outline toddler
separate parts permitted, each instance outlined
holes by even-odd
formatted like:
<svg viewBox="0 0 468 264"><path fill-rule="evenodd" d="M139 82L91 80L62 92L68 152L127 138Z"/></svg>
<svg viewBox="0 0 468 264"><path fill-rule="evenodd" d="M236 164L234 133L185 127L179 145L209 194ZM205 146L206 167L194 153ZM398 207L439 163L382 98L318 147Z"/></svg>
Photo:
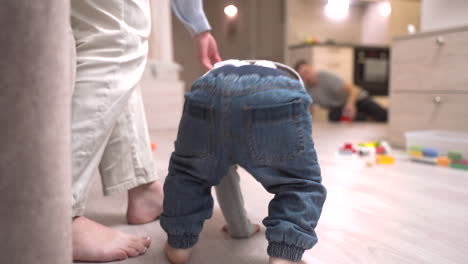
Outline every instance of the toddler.
<svg viewBox="0 0 468 264"><path fill-rule="evenodd" d="M312 100L306 91L300 78L295 71L284 65L267 61L226 61L217 64L214 69L195 81L190 92L186 94L183 114L169 167L169 172L164 185L164 196L163 213L160 219L161 225L168 235L165 253L171 263L185 263L189 260L191 251L197 242L205 220L211 217L213 208L212 187L219 184L222 178L232 166L238 165L244 168L263 185L266 190L275 195L269 205L268 215L264 220L270 263L292 263L300 261L305 250L311 248L318 241L314 230L318 221L327 192L321 182L321 173L311 135L311 117L308 109Z"/></svg>

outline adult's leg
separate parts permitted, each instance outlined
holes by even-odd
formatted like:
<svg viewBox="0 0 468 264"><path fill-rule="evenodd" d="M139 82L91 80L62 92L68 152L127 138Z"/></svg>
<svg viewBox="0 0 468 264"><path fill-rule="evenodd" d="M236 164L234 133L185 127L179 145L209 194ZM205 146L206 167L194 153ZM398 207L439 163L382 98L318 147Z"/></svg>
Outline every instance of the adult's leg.
<svg viewBox="0 0 468 264"><path fill-rule="evenodd" d="M70 184L71 174L70 149L70 100L72 88L70 70L69 1L57 0L35 1L27 1L5 0L0 4L0 122L3 126L0 130L0 207L3 211L0 217L1 232L0 263L15 263L19 264L36 263L62 264L71 262L71 233Z"/></svg>
<svg viewBox="0 0 468 264"><path fill-rule="evenodd" d="M227 232L234 238L247 238L253 235L257 231L259 227L252 224L245 210L243 198L239 183L241 178L237 172L237 166L232 166L229 170L227 175L222 179L220 184L215 187L217 198L226 222L227 222Z"/></svg>
<svg viewBox="0 0 468 264"><path fill-rule="evenodd" d="M143 72L146 63L147 49L147 38L150 26L149 19L149 7L146 0L126 0L110 1L88 0L72 0L71 21L76 44L77 59L76 81L72 101L72 147L73 175L74 215L82 215L86 194L96 169L101 161L104 152L118 120L126 111L131 97Z"/></svg>
<svg viewBox="0 0 468 264"><path fill-rule="evenodd" d="M329 121L333 122L337 122L341 120L340 119L342 115L342 111L343 107L333 107L329 109L328 116Z"/></svg>
<svg viewBox="0 0 468 264"><path fill-rule="evenodd" d="M140 86L131 95L128 105L117 121L103 154L99 169L103 185L103 191L106 196L116 192L128 191L128 202L127 221L131 224L141 224L153 221L158 217L162 211L163 194L161 182L155 182L158 178L151 148L141 92Z"/></svg>
<svg viewBox="0 0 468 264"><path fill-rule="evenodd" d="M142 254L149 245L149 240L128 235L112 230L82 217L85 202L92 178L105 150L119 117L124 113L128 105L129 99L133 93L145 67L147 51L147 39L150 27L148 2L144 0L122 0L110 1L88 0L72 0L71 18L73 33L76 41L77 61L77 66L75 87L72 99L72 138L73 196L74 200L73 211L75 218L73 222L73 238L74 256L75 260L92 261L108 261Z"/></svg>
<svg viewBox="0 0 468 264"><path fill-rule="evenodd" d="M373 100L369 97L366 97L366 98L359 100L357 103L358 112L364 113L376 121L381 122L386 122L388 119L388 111Z"/></svg>
<svg viewBox="0 0 468 264"><path fill-rule="evenodd" d="M343 106L339 106L341 107L334 107L329 110L329 116L328 114L329 120L329 121L333 122L337 122L341 120L343 110ZM356 110L358 110L355 117L353 121L365 121L366 119L366 114L362 112L359 111L359 109Z"/></svg>

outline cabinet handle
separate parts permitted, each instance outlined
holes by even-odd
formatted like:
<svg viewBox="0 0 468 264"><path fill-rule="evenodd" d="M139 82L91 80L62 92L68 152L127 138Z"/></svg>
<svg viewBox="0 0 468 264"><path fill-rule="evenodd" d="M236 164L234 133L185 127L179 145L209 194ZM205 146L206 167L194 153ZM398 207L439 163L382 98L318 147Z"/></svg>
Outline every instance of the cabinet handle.
<svg viewBox="0 0 468 264"><path fill-rule="evenodd" d="M442 102L442 98L439 96L435 96L432 101L433 101L434 104L441 104Z"/></svg>
<svg viewBox="0 0 468 264"><path fill-rule="evenodd" d="M445 41L443 37L441 36L440 36L436 38L436 42L439 46L443 46L441 45L445 44Z"/></svg>

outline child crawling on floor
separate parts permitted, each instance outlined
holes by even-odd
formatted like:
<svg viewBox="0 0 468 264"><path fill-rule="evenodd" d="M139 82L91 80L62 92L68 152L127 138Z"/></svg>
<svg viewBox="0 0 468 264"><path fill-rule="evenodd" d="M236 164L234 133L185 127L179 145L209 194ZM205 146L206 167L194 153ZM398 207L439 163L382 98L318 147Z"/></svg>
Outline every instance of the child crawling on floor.
<svg viewBox="0 0 468 264"><path fill-rule="evenodd" d="M195 81L190 92L186 94L183 114L169 167L169 172L164 185L164 210L160 220L162 228L167 232L168 238L165 248L166 255L171 263L180 264L185 263L190 259L191 251L197 242L205 220L211 217L213 208L212 187L218 185L231 167L237 165L243 167L261 183L266 190L275 195L269 205L268 215L264 220L268 245L267 253L270 257L269 263L292 263L300 261L305 250L312 248L317 241L315 230L327 192L321 182L321 174L311 135L311 117L308 109L312 101L296 72L284 65L267 61L243 61L231 60L217 64L214 69Z"/></svg>

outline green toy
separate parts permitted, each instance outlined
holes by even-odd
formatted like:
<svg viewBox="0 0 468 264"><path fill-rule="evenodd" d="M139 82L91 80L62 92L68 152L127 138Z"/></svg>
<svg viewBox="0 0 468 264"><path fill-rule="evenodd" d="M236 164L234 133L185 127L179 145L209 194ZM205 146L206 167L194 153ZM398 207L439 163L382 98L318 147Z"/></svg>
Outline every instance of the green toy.
<svg viewBox="0 0 468 264"><path fill-rule="evenodd" d="M468 170L468 165L455 163L453 163L449 166L452 168L460 169L464 170Z"/></svg>
<svg viewBox="0 0 468 264"><path fill-rule="evenodd" d="M458 161L463 160L463 155L461 153L457 152L449 152L448 154L448 158L453 161Z"/></svg>

